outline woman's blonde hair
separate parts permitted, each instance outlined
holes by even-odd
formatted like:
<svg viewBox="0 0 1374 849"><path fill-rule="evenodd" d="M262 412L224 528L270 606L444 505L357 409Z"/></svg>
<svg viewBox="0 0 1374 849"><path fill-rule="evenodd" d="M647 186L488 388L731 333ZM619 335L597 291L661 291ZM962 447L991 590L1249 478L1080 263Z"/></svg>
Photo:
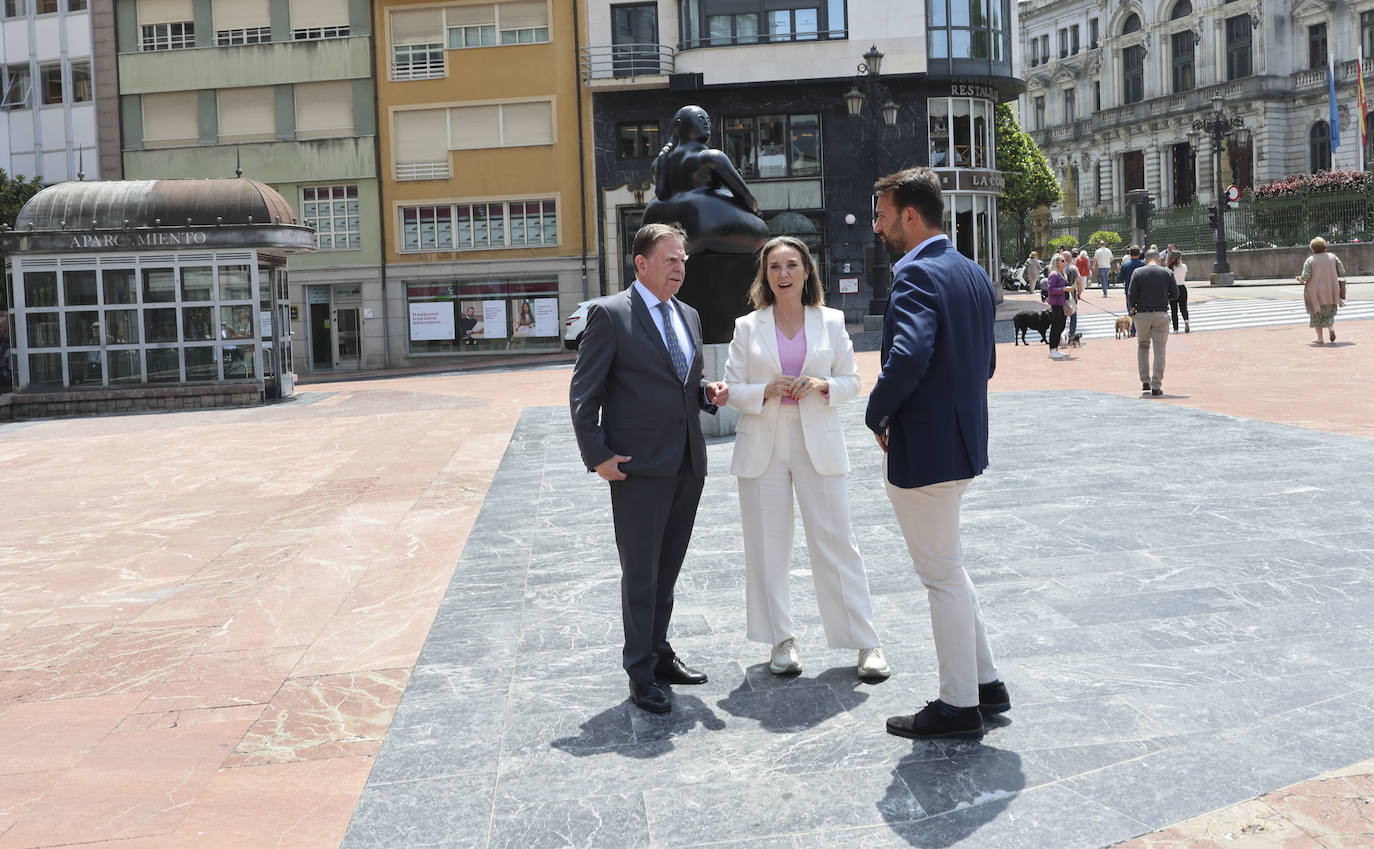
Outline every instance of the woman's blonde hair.
<svg viewBox="0 0 1374 849"><path fill-rule="evenodd" d="M1310 248L1313 253L1321 253L1327 251L1327 243L1325 239L1319 236L1312 239L1310 243Z"/></svg>
<svg viewBox="0 0 1374 849"><path fill-rule="evenodd" d="M779 236L771 239L761 248L756 275L750 287L748 295L754 308L761 309L774 303L775 298L767 279L767 269L769 253L780 247L790 247L799 253L806 275L802 293L802 306L818 306L824 304L824 296L814 260L805 243L794 237L788 236Z"/></svg>

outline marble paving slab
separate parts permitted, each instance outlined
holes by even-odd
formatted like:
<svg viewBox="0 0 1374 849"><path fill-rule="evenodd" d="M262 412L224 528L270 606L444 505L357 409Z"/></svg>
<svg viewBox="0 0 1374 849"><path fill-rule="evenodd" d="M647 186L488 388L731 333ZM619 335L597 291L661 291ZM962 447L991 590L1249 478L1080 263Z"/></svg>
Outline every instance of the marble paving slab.
<svg viewBox="0 0 1374 849"><path fill-rule="evenodd" d="M876 687L856 681L853 652L826 650L799 525L791 594L805 671L796 679L777 679L766 671L767 648L744 640L742 544L730 439L714 440L694 542L679 583L672 638L679 653L712 676L705 687L676 687L677 707L669 716L650 716L629 705L619 659L618 571L606 486L580 466L565 408L527 408L509 444L343 841L343 847L706 847L1044 847L1094 849L1374 756L1374 728L1364 721L1374 704L1374 442L1086 391L1001 393L992 396L992 467L970 487L962 515L966 558L1015 707L979 743L909 742L884 733L885 717L921 708L937 687L927 605L882 490L878 453L855 402L842 411L853 467L850 484L855 534L866 557L878 628L895 674Z"/></svg>

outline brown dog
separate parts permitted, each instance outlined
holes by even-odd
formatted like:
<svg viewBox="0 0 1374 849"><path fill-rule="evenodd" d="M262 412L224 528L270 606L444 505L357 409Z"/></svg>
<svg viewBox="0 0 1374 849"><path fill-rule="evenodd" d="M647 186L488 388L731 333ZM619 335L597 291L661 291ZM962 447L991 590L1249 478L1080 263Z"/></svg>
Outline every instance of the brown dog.
<svg viewBox="0 0 1374 849"><path fill-rule="evenodd" d="M1116 319L1115 324L1115 338L1120 339L1127 338L1130 332L1132 319L1127 316L1121 316Z"/></svg>

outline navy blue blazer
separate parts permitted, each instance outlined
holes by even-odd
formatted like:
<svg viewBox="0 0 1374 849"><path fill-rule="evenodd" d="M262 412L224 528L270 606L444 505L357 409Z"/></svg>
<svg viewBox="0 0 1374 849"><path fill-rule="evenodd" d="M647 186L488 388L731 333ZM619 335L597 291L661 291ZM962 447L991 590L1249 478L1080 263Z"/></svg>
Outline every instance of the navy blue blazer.
<svg viewBox="0 0 1374 849"><path fill-rule="evenodd" d="M876 433L888 432L887 479L896 487L911 488L977 476L988 466L988 425L987 384L995 369L994 327L996 292L984 269L958 252L947 239L936 240L894 274L891 298L884 319L881 353L882 370L869 397L865 424Z"/></svg>

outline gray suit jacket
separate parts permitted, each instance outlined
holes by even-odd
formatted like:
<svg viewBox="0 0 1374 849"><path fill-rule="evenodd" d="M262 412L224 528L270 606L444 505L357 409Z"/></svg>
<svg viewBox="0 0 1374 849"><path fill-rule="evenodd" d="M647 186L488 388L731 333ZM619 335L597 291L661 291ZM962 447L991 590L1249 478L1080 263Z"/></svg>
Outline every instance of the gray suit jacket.
<svg viewBox="0 0 1374 849"><path fill-rule="evenodd" d="M685 384L679 381L666 346L643 300L632 285L622 292L593 301L588 307L587 320L570 386L570 413L582 458L589 471L617 453L632 458L620 466L627 475L674 477L682 466L684 451L690 451L691 471L698 476L706 475L706 452L698 411L715 412L717 408L705 400L700 320L697 311L673 297L670 302L678 309L693 340L694 350Z"/></svg>

